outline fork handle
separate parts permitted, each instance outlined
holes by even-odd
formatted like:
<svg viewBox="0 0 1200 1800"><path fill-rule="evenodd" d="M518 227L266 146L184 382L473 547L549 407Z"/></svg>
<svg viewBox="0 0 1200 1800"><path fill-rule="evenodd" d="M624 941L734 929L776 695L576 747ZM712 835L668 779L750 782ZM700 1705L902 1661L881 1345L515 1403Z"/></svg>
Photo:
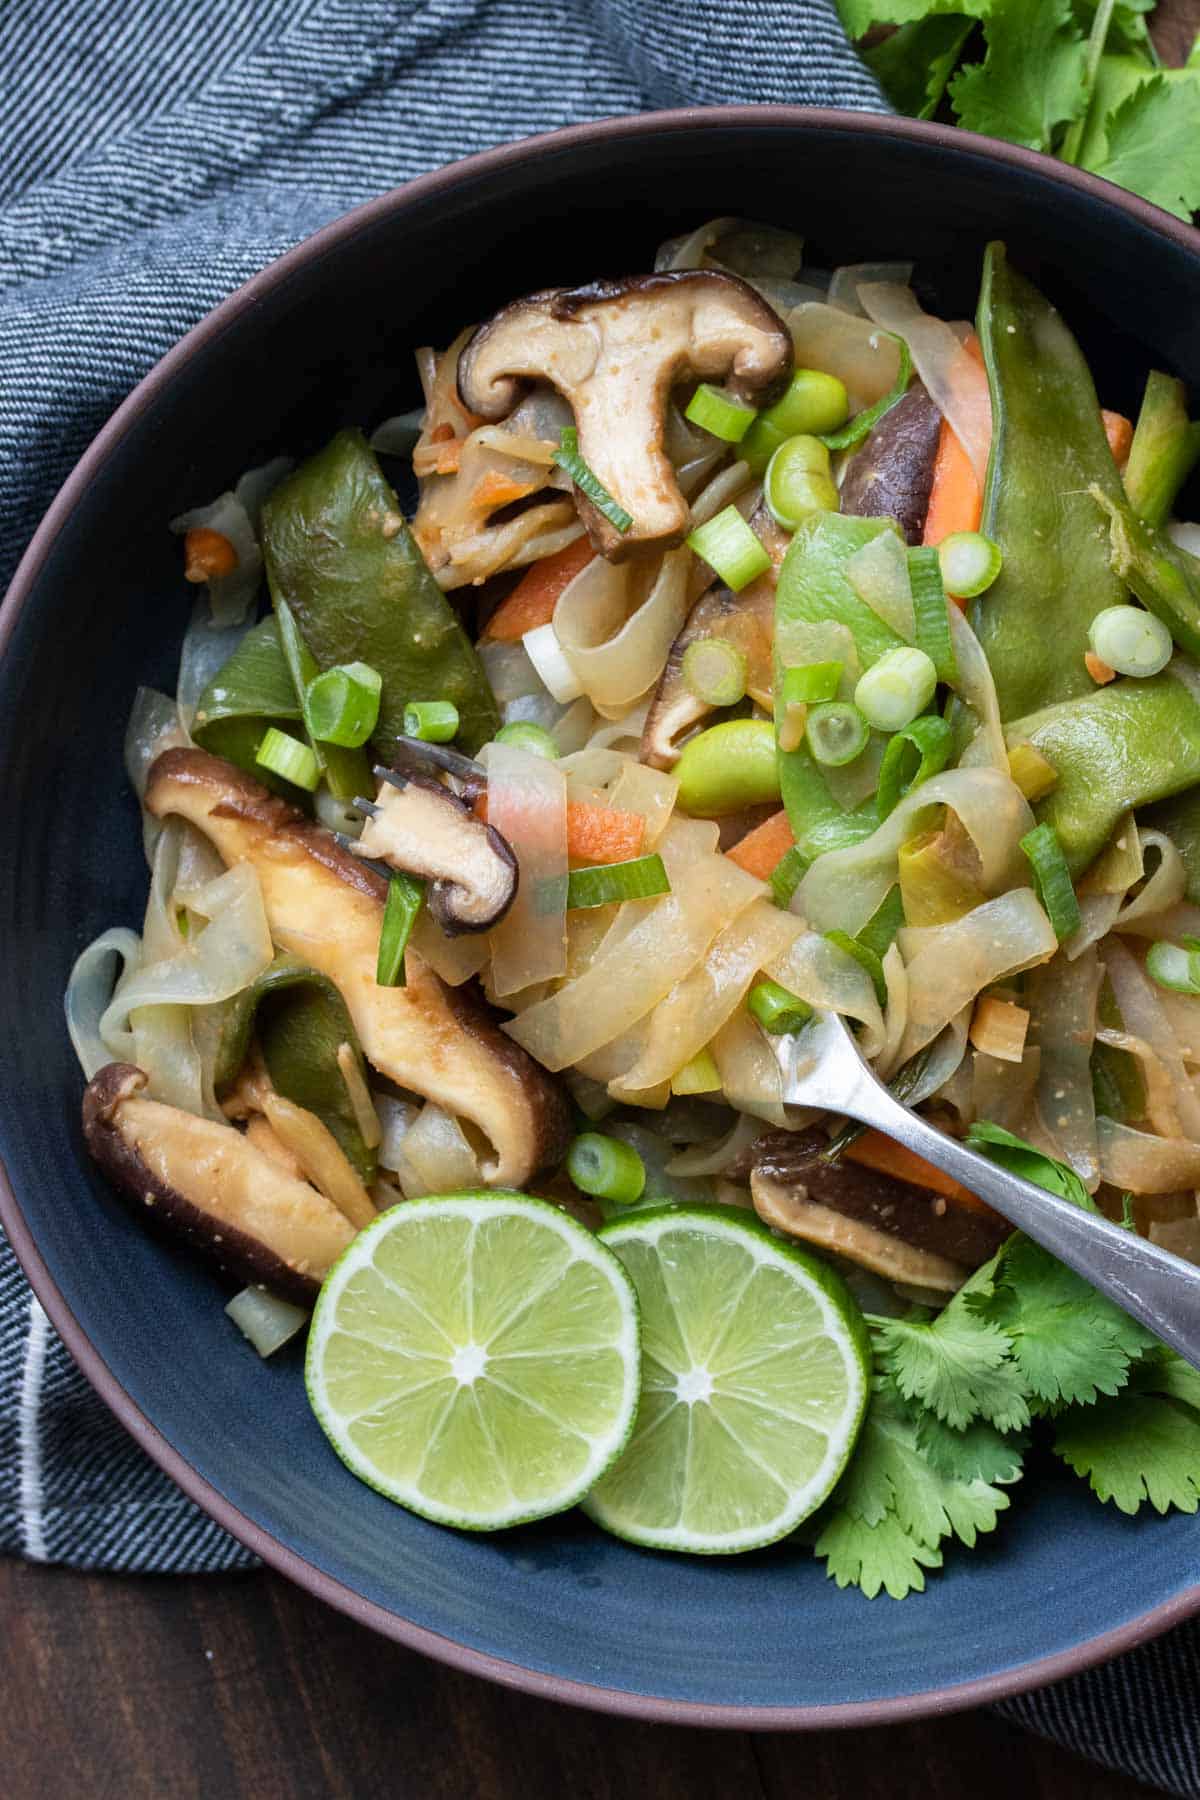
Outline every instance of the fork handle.
<svg viewBox="0 0 1200 1800"><path fill-rule="evenodd" d="M851 1116L882 1131L964 1185L1182 1355L1191 1364L1200 1368L1200 1269L1098 1214L1090 1213L1008 1171L940 1131L891 1096L864 1071L864 1078L838 1105Z"/></svg>

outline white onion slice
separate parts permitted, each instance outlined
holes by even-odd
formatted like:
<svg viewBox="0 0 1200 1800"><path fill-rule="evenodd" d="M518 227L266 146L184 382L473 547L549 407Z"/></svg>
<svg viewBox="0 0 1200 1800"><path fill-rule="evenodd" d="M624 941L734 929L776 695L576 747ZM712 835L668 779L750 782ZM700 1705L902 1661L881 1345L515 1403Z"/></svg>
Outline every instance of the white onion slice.
<svg viewBox="0 0 1200 1800"><path fill-rule="evenodd" d="M859 298L870 318L881 327L903 338L908 344L918 375L966 450L981 486L985 480L992 433L990 395L985 371L948 323L925 312L907 286L863 283L858 289Z"/></svg>
<svg viewBox="0 0 1200 1800"><path fill-rule="evenodd" d="M399 1145L397 1174L407 1199L478 1187L481 1182L479 1160L458 1119L429 1101L422 1109L419 1117L404 1136Z"/></svg>
<svg viewBox="0 0 1200 1800"><path fill-rule="evenodd" d="M516 897L508 914L489 934L492 955L491 976L493 991L501 997L566 973L567 807L566 778L559 764L509 744L492 742L484 751L488 776L488 821L510 845L520 865Z"/></svg>
<svg viewBox="0 0 1200 1800"><path fill-rule="evenodd" d="M522 644L534 669L551 696L561 705L574 701L584 692L583 685L565 652L552 620L525 633Z"/></svg>
<svg viewBox="0 0 1200 1800"><path fill-rule="evenodd" d="M666 553L641 603L637 603L637 584L645 578L628 564L614 565L597 556L566 587L556 605L552 628L555 632L580 691L586 692L598 712L609 718L619 718L657 682L675 640L684 625L690 607L689 578L694 559L686 547Z"/></svg>
<svg viewBox="0 0 1200 1800"><path fill-rule="evenodd" d="M867 316L858 294L859 286L864 283L875 284L882 283L907 287L911 280L914 266L911 262L877 263L866 262L840 266L833 271L828 292L829 305L860 317Z"/></svg>
<svg viewBox="0 0 1200 1800"><path fill-rule="evenodd" d="M797 366L818 369L837 376L846 387L852 411L858 411L878 401L897 384L901 356L893 337L877 329L871 322L824 303L802 303L788 314L787 322L793 338Z"/></svg>

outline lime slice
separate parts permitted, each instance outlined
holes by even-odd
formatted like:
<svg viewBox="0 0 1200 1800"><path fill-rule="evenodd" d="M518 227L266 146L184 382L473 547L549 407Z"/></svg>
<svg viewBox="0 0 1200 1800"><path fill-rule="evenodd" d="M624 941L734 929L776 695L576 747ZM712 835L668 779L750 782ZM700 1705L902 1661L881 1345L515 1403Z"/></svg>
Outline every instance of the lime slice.
<svg viewBox="0 0 1200 1800"><path fill-rule="evenodd" d="M639 1380L638 1317L634 1290L619 1261L594 1235L555 1207L520 1194L497 1190L409 1201L384 1213L354 1240L326 1279L314 1312L305 1367L310 1402L332 1446L355 1474L393 1500L440 1523L476 1530L492 1530L558 1512L576 1504L628 1441L636 1410Z"/></svg>
<svg viewBox="0 0 1200 1800"><path fill-rule="evenodd" d="M606 1227L601 1237L622 1258L637 1290L642 1319L642 1394L637 1423L627 1451L593 1490L584 1506L597 1524L640 1545L708 1554L736 1552L769 1544L790 1532L825 1500L849 1459L868 1396L870 1357L867 1334L856 1305L832 1270L775 1237L751 1215L724 1206L646 1211Z"/></svg>

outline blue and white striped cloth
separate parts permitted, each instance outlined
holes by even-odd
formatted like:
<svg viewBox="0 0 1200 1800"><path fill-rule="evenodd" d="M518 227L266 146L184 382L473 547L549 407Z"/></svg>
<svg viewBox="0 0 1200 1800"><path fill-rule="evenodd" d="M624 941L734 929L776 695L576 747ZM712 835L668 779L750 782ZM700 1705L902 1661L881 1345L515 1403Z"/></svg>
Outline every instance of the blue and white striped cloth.
<svg viewBox="0 0 1200 1800"><path fill-rule="evenodd" d="M679 104L790 102L882 110L880 90L844 40L833 0L539 0L535 10L524 0L60 0L0 0L0 587L61 481L118 402L165 351L215 303L277 255L350 206L457 156L567 123ZM124 1571L193 1572L247 1567L253 1560L144 1459L71 1364L6 1247L0 1242L0 1548L36 1561ZM1187 1629L1108 1668L1011 1704L1010 1715L1078 1750L1190 1800L1200 1800L1200 1635Z"/></svg>

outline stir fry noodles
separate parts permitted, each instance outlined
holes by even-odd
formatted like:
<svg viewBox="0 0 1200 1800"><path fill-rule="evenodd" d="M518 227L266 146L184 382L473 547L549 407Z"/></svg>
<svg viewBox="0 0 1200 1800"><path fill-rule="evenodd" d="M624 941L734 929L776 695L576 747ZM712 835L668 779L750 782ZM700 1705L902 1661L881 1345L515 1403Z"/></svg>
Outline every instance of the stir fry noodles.
<svg viewBox="0 0 1200 1800"><path fill-rule="evenodd" d="M641 1409L631 1447L599 1484L600 1450L560 1492L636 1542L739 1549L789 1530L830 1495L817 1548L838 1580L903 1595L941 1561L940 1541L994 1527L1034 1422L1103 1499L1194 1510L1200 1497L1200 1379L964 1189L880 1134L786 1104L778 1047L824 1009L843 1015L876 1074L939 1128L1200 1263L1200 529L1173 516L1200 444L1179 380L1150 370L1136 422L1104 409L1070 326L995 243L985 253L975 320L941 319L907 264L808 270L797 236L722 218L661 246L652 273L532 293L416 357L422 406L260 470L174 522L197 597L174 696L138 690L125 747L150 873L143 929L109 929L78 958L66 997L90 1151L142 1215L245 1287L229 1310L265 1355L298 1332L334 1265L366 1281L368 1247L427 1196L487 1197L531 1233L521 1194L614 1248L641 1299ZM695 1353L685 1323L699 1290L673 1293L688 1366L671 1363L645 1258L691 1219L719 1254L773 1257L821 1308L841 1414L810 1469L780 1474L806 1421L761 1393L744 1402L784 1421L768 1446L724 1414L728 1434L789 1497L728 1523L679 1476L674 1506L646 1498L700 1458L699 1409L720 1399L719 1358ZM437 1503L331 1419L345 1393L309 1347L314 1405L350 1466L430 1516L483 1525L554 1508ZM741 1305L742 1334L785 1329L787 1298ZM814 1378L812 1321L797 1327L793 1396ZM709 1486L728 1497L745 1477L733 1450ZM523 1462L491 1422L510 1493ZM532 1295L534 1249L505 1277ZM455 1391L483 1386L459 1345ZM318 1355L351 1327L331 1312ZM670 1450L675 1412L692 1436Z"/></svg>

